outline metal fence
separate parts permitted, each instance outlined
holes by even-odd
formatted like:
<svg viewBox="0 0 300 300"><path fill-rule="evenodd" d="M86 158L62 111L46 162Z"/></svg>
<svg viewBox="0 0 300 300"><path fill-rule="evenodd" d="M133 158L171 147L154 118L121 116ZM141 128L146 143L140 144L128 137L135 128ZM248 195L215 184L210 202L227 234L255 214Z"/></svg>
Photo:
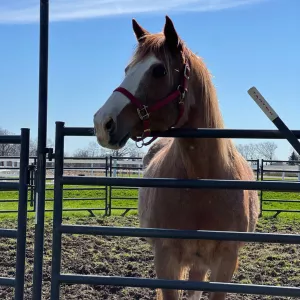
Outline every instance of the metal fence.
<svg viewBox="0 0 300 300"><path fill-rule="evenodd" d="M11 238L16 239L16 265L15 276L14 278L8 277L0 277L0 285L7 286L15 288L14 296L16 300L23 299L24 289L25 260L26 242L27 214L27 201L28 185L30 185L28 173L29 149L29 129L21 129L21 135L9 136L0 136L0 144L21 144L20 165L19 171L20 173L18 182L0 182L0 191L19 191L17 216L17 229L0 228L0 238Z"/></svg>
<svg viewBox="0 0 300 300"><path fill-rule="evenodd" d="M229 232L155 229L127 228L118 227L65 225L62 221L63 185L100 185L128 187L148 187L205 189L209 188L220 189L233 189L287 191L300 191L300 182L276 181L258 181L210 180L162 179L128 178L121 178L64 176L63 172L64 156L64 137L69 136L91 136L93 131L89 128L72 128L64 127L64 122L56 122L55 159L55 195L53 225L52 264L51 287L51 300L60 299L60 285L64 283L69 284L111 285L150 288L157 288L212 291L236 293L258 294L280 296L300 297L300 288L284 287L248 284L248 285L228 283L202 282L191 282L176 280L164 280L141 278L97 276L61 273L61 242L62 234L77 234L100 235L165 238L220 240L225 240L250 242L300 244L300 235ZM279 132L254 130L250 131L239 130L238 134L233 130L185 130L177 129L163 134L171 136L175 135L187 137L200 138L204 137L209 138L242 138L246 135L251 138L284 138ZM296 132L298 138L300 133Z"/></svg>
<svg viewBox="0 0 300 300"><path fill-rule="evenodd" d="M117 211L124 216L130 211L137 210L137 195L138 189L134 187L114 186L105 186L94 187L86 186L70 186L64 187L63 208L63 212L74 212L87 211L90 215L95 216L95 212L100 212L107 216L111 215L113 211ZM143 168L142 163L143 157L121 157L108 156L104 157L65 157L63 166L64 174L69 175L87 176L118 177L142 177ZM296 180L300 181L300 166L298 161L269 160L249 159L248 161L256 177L256 180L263 181L273 179L292 180ZM263 212L274 213L274 217L283 212L288 213L299 213L300 209L289 209L284 206L288 203L300 203L298 199L271 199L264 196L266 195L263 191L259 191L260 195L260 199L261 217ZM36 199L37 157L29 157L29 191L28 204L29 206L28 213L36 213ZM19 172L19 167L20 157L0 157L0 181L14 181L18 180L17 174L8 175L7 172ZM45 212L53 212L54 190L53 184L54 180L54 165L55 157L46 163L46 205ZM0 204L5 207L4 203L18 203L17 197L8 199L2 199L0 194ZM17 213L17 209L5 209L1 208L0 213ZM275 203L280 204L281 208L268 208L269 203ZM93 196L85 195L91 190L99 194ZM76 191L77 196L68 196L68 192ZM81 207L75 207L79 203ZM263 204L267 204L266 208ZM128 191L132 193L125 193Z"/></svg>

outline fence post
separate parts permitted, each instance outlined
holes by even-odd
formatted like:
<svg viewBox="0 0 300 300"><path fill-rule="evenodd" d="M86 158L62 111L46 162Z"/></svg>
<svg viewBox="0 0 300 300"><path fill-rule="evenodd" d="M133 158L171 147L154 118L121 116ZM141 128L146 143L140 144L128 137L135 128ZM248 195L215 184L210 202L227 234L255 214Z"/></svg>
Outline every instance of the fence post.
<svg viewBox="0 0 300 300"><path fill-rule="evenodd" d="M61 265L61 225L62 221L63 201L63 186L61 180L63 176L64 160L64 122L56 122L55 152L55 161L54 184L54 201L53 224L52 254L51 286L51 300L55 300L60 299L60 286L59 277Z"/></svg>
<svg viewBox="0 0 300 300"><path fill-rule="evenodd" d="M14 299L19 300L24 299L25 262L26 248L26 240L27 220L28 186L29 180L28 176L29 154L29 150L30 136L29 129L22 129L21 134L21 148L20 157L19 182L20 186L19 191L18 214L17 237L17 244L16 267L16 275L15 292Z"/></svg>
<svg viewBox="0 0 300 300"><path fill-rule="evenodd" d="M260 160L258 158L257 160L257 164L256 162L257 168L257 173L256 171L257 175L256 173L257 177L257 181L259 181L260 171L260 165L259 164Z"/></svg>
<svg viewBox="0 0 300 300"><path fill-rule="evenodd" d="M261 189L260 194L260 213L259 217L262 217L263 211L263 192ZM261 162L261 181L264 181L264 159L262 159Z"/></svg>
<svg viewBox="0 0 300 300"><path fill-rule="evenodd" d="M108 198L108 187L109 186L105 185L105 215L108 215L109 210L108 203L109 203ZM105 161L105 177L108 177L108 171L109 167L108 162L108 158L106 154Z"/></svg>
<svg viewBox="0 0 300 300"><path fill-rule="evenodd" d="M33 211L35 211L35 178L35 166L33 162L30 166L29 164L29 175L30 193L30 206L33 207Z"/></svg>
<svg viewBox="0 0 300 300"><path fill-rule="evenodd" d="M109 210L108 215L111 216L111 211L112 201L111 197L112 199L112 186L109 186ZM110 156L109 170L109 174L111 178L112 176L112 156Z"/></svg>

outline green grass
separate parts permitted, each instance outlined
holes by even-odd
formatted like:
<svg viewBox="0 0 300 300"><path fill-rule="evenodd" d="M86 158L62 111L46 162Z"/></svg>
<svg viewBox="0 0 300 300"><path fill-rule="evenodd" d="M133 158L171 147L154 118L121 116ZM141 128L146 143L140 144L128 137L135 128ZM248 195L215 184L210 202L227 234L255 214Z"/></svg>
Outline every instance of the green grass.
<svg viewBox="0 0 300 300"><path fill-rule="evenodd" d="M105 203L106 193L109 193L109 187L106 191L104 186L66 186L64 188L63 198L64 196L63 209L85 209L82 211L72 212L64 212L64 214L69 215L86 216L90 214L86 209L96 208L94 209L105 208ZM112 196L112 206L117 209L112 210L112 214L117 215L124 213L124 208L132 207L137 208L137 200L125 199L128 198L133 198L137 199L138 195L138 189L116 189L112 188L111 193ZM18 199L18 192L2 192L0 194L0 210L17 210L18 206L16 202L3 202L3 200L14 199ZM46 188L46 210L53 210L53 201L47 201L48 200L53 199L54 195L53 189L54 185L47 185ZM11 213L0 213L0 218L13 217L17 214ZM104 211L93 210L93 213L99 215L99 214L103 215ZM86 200L68 200L68 198L76 199L81 198L86 198ZM28 209L32 211L33 207L28 204ZM137 213L131 210L130 214ZM92 188L94 190L84 190ZM27 196L30 197L30 191ZM29 213L30 216L33 213ZM46 215L50 215L48 212Z"/></svg>
<svg viewBox="0 0 300 300"><path fill-rule="evenodd" d="M91 214L86 209L101 208L105 208L105 200L66 200L69 198L106 198L106 193L103 186L66 186L63 194L64 198L63 205L64 209L84 209L83 211L69 212L65 211L64 215L69 216L73 215L78 216L87 216ZM112 188L112 215L120 215L124 213L126 208L137 208L137 200L127 198L133 198L137 199L138 195L138 189L118 189ZM263 192L263 199L286 200L300 200L300 193L290 192L273 192ZM268 202L263 202L263 209L270 209L274 210L278 209L289 210L300 210L300 203ZM13 199L17 199L18 196L18 192L0 192L0 210L17 210L17 203L10 203L4 202L1 200ZM300 219L300 213L281 213L278 217L283 217ZM46 199L53 199L53 185L47 185L46 195ZM16 213L0 213L0 218L15 217ZM53 201L46 201L46 210L50 210L53 209ZM93 210L94 215L103 215L105 211ZM275 214L274 212L263 212L264 216L269 217ZM130 214L136 214L136 210L132 210L127 213ZM278 178L267 178L267 180L278 180ZM34 208L29 205L27 209L31 210ZM53 213L46 213L47 216L51 216ZM33 216L33 213L29 213L29 216ZM106 192L109 194L109 187ZM92 188L94 190L84 190ZM67 190L71 188L74 190Z"/></svg>

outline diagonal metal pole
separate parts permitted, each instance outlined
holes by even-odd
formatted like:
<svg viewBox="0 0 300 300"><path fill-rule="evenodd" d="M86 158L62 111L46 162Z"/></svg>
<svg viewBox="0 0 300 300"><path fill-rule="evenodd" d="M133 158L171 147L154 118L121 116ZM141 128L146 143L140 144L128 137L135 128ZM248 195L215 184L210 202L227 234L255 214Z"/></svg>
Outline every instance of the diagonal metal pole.
<svg viewBox="0 0 300 300"><path fill-rule="evenodd" d="M248 90L248 93L261 109L266 115L273 123L282 133L297 152L300 156L300 143L296 136L293 133L286 125L278 115L275 111L261 94L255 87L253 87Z"/></svg>
<svg viewBox="0 0 300 300"><path fill-rule="evenodd" d="M34 300L42 300L42 288L43 266L44 234L45 200L45 190L46 168L46 159L47 123L48 78L48 46L49 12L49 0L40 0L40 46L39 77L39 101L38 124L38 138L37 161L37 176L36 199L36 209L35 230L34 259L33 282L33 294L32 296Z"/></svg>

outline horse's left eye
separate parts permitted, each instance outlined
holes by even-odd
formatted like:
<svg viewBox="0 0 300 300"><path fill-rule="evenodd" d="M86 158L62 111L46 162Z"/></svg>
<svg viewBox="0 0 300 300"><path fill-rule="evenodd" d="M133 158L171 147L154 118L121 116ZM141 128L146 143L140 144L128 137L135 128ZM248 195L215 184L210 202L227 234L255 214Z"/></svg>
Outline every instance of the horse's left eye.
<svg viewBox="0 0 300 300"><path fill-rule="evenodd" d="M167 72L164 66L162 65L158 65L154 67L153 70L153 77L158 78L164 77L167 73Z"/></svg>

